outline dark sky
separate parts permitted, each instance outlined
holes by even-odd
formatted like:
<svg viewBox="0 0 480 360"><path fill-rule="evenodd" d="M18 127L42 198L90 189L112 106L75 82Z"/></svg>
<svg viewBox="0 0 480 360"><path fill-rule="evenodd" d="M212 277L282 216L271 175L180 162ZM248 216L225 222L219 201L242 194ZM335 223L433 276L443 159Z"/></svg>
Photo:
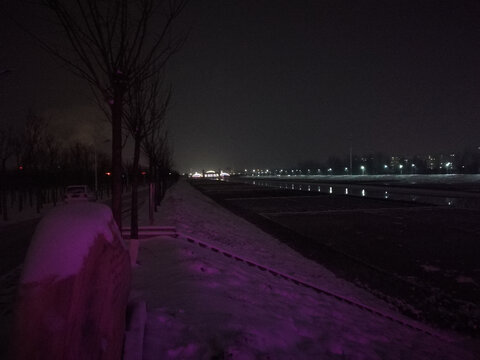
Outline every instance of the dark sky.
<svg viewBox="0 0 480 360"><path fill-rule="evenodd" d="M425 1L261 0L192 0L182 17L182 25L192 27L188 42L169 66L169 75L175 89L173 105L169 118L177 168L182 171L232 167L286 167L305 160L322 160L330 155L347 155L351 140L355 153L380 151L398 154L408 154L452 151L480 145L480 1ZM89 91L9 22L1 20L0 64L13 68L11 74L0 79L0 115L3 121L21 122L29 106L50 115L64 136L72 136L73 123L79 138L87 139L99 131L92 124L100 117L89 99ZM35 14L23 12L23 19L40 27L41 21ZM10 11L20 16L16 5L7 5Z"/></svg>

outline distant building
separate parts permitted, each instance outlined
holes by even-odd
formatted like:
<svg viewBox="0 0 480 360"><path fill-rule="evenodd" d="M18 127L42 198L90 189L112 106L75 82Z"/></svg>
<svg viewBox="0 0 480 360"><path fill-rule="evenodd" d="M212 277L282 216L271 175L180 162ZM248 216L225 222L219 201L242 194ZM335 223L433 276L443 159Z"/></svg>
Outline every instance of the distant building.
<svg viewBox="0 0 480 360"><path fill-rule="evenodd" d="M401 160L402 159L398 156L392 156L390 159L390 168L393 169L397 169L399 167Z"/></svg>
<svg viewBox="0 0 480 360"><path fill-rule="evenodd" d="M217 178L221 175L219 173L213 170L208 170L207 172L206 170L204 177L207 178Z"/></svg>

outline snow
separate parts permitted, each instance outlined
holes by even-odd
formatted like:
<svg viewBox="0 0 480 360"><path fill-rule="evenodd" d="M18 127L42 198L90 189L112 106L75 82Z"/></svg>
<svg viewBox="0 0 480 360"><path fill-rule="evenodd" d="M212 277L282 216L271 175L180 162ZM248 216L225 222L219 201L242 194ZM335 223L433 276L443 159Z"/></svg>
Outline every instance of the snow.
<svg viewBox="0 0 480 360"><path fill-rule="evenodd" d="M182 180L168 191L160 209L157 224L175 226L182 236L178 238L160 237L140 242L138 265L134 268L132 298L147 303L147 315L143 353L143 359L210 359L214 358L245 359L474 359L478 344L452 333L442 332L404 317L389 305L349 283L337 278L322 266L304 258L285 245L241 218L237 217L194 189ZM301 286L213 250L209 247L217 248L262 265L374 309L400 321L431 332L433 336L326 295ZM185 240L190 236L209 246L203 247Z"/></svg>
<svg viewBox="0 0 480 360"><path fill-rule="evenodd" d="M114 238L110 227L113 220L112 212L108 206L102 204L87 202L69 204L59 205L47 213L37 226L25 260L22 282L27 283L43 280L49 277L60 279L76 274L81 268L84 258L88 253L89 249L98 235L103 235L107 241L111 242Z"/></svg>

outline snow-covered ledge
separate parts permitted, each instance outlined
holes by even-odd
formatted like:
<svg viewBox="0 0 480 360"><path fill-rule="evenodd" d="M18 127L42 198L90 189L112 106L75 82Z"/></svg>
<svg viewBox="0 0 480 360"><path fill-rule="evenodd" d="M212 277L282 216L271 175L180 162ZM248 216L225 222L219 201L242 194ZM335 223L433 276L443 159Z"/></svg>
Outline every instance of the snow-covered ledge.
<svg viewBox="0 0 480 360"><path fill-rule="evenodd" d="M121 357L125 327L125 316L131 277L129 254L109 208L101 204L86 202L61 206L48 213L38 225L29 248L19 289L12 349L13 359L117 359Z"/></svg>

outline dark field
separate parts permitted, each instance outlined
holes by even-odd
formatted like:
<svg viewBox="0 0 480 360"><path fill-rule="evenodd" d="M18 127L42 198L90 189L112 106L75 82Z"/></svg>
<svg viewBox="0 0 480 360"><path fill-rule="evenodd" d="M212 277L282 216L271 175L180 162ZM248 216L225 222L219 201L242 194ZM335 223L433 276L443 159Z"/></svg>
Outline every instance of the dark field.
<svg viewBox="0 0 480 360"><path fill-rule="evenodd" d="M400 311L413 317L446 328L452 328L475 336L479 336L480 316L480 211L468 210L399 201L374 199L275 189L242 184L207 181L193 181L194 185L203 192L234 212L259 226L307 257L316 260L340 276L354 282L398 307Z"/></svg>

